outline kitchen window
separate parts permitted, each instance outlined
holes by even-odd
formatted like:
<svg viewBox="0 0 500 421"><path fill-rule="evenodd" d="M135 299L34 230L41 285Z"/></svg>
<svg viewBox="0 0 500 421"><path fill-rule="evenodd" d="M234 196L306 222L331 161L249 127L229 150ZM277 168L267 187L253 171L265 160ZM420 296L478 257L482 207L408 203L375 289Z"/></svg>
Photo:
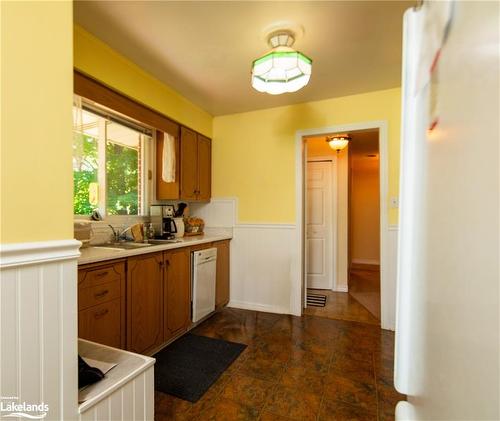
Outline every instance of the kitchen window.
<svg viewBox="0 0 500 421"><path fill-rule="evenodd" d="M97 208L103 215L146 215L146 194L147 152L152 141L152 134L149 129L93 103L87 103L80 97L75 96L75 103L73 109L74 126L73 135L73 173L74 185L73 206L75 215L89 215Z"/></svg>

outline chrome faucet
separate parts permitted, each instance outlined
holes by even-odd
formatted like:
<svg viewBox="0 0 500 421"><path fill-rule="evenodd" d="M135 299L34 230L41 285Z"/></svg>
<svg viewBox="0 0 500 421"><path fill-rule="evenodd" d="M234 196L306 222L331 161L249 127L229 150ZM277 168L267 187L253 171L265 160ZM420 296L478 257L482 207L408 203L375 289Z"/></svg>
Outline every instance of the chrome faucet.
<svg viewBox="0 0 500 421"><path fill-rule="evenodd" d="M119 242L122 240L126 240L126 238L125 233L131 229L133 225L130 226L121 231L117 228L114 227L110 224L108 224L112 231L113 232L114 242Z"/></svg>
<svg viewBox="0 0 500 421"><path fill-rule="evenodd" d="M114 242L119 242L120 237L120 233L118 229L116 229L110 224L107 225L112 229Z"/></svg>

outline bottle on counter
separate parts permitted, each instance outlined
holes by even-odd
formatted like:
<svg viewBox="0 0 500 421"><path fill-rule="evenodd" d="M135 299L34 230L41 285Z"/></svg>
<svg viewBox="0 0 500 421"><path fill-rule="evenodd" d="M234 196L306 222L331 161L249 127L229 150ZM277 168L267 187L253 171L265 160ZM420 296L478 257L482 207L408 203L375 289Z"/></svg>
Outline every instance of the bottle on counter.
<svg viewBox="0 0 500 421"><path fill-rule="evenodd" d="M156 238L155 237L155 232L154 227L152 223L150 223L146 225L144 231L144 237L145 241Z"/></svg>

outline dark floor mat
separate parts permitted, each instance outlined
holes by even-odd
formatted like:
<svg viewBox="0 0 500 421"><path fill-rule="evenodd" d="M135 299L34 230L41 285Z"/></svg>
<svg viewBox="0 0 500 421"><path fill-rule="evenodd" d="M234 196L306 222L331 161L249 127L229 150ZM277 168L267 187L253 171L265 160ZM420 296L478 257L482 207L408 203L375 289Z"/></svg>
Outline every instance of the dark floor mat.
<svg viewBox="0 0 500 421"><path fill-rule="evenodd" d="M155 390L192 402L198 401L203 395L241 353L247 345L191 334L187 334L182 337L155 355L156 360L155 369Z"/></svg>

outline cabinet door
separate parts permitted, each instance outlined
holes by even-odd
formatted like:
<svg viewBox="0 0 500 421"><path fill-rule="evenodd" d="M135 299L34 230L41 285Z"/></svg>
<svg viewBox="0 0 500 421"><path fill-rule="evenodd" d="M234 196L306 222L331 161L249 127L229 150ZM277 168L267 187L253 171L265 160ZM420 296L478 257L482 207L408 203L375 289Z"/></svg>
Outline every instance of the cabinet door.
<svg viewBox="0 0 500 421"><path fill-rule="evenodd" d="M211 196L211 140L203 136L198 135L198 152L197 156L198 164L198 194L197 196L198 200L209 201Z"/></svg>
<svg viewBox="0 0 500 421"><path fill-rule="evenodd" d="M122 348L121 323L121 300L118 298L108 302L94 306L79 312L78 319L78 329L79 337L102 344L118 348Z"/></svg>
<svg viewBox="0 0 500 421"><path fill-rule="evenodd" d="M162 177L163 163L163 146L165 133L157 130L156 141L156 199L163 200L167 199L170 200L179 198L180 175L180 161L179 157L180 153L178 132L172 134L175 138L175 145L176 163L175 178L175 182L165 182Z"/></svg>
<svg viewBox="0 0 500 421"><path fill-rule="evenodd" d="M162 343L163 323L163 264L162 253L156 253L143 256L132 257L128 259L127 283L127 341L128 349L134 352L141 353L146 353Z"/></svg>
<svg viewBox="0 0 500 421"><path fill-rule="evenodd" d="M216 283L216 307L220 308L221 307L229 302L229 276L230 272L229 253L229 241L222 241L214 243L217 249Z"/></svg>
<svg viewBox="0 0 500 421"><path fill-rule="evenodd" d="M164 253L165 268L164 285L164 302L166 307L164 310L164 341L168 340L175 335L187 329L190 323L191 315L191 298L190 294L191 290L190 275L190 254L189 249L181 249Z"/></svg>
<svg viewBox="0 0 500 421"><path fill-rule="evenodd" d="M185 200L196 200L198 188L197 171L197 153L198 147L197 136L195 132L182 126L181 129L181 138L180 142L181 154L181 159L180 170L181 174L180 178L181 184L181 198Z"/></svg>

